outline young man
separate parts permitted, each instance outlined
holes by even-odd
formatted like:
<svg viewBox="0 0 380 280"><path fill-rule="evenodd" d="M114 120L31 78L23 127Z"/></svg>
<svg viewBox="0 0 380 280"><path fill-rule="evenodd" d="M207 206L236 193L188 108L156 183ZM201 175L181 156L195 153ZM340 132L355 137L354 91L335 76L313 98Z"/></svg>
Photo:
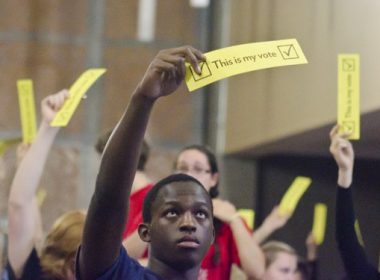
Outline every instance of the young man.
<svg viewBox="0 0 380 280"><path fill-rule="evenodd" d="M103 155L94 193L88 213L81 247L78 254L77 265L77 279L196 279L202 259L213 240L214 235L211 199L201 184L194 179L184 175L174 175L158 183L152 194L148 194L143 224L138 228L141 239L150 243L150 252L148 268L143 268L128 256L121 246L130 192L135 174L141 146L151 110L158 98L171 94L178 88L185 76L185 61L189 62L196 71L200 73L199 61L206 60L201 52L188 46L160 51L148 68L142 80L134 92L129 105L112 135Z"/></svg>

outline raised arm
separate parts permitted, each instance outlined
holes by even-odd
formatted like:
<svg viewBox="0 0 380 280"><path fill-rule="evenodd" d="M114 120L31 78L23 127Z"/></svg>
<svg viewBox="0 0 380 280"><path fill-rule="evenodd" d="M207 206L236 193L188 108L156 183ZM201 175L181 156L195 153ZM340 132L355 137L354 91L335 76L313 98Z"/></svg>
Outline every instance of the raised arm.
<svg viewBox="0 0 380 280"><path fill-rule="evenodd" d="M11 186L8 205L9 237L8 255L10 264L16 276L20 278L26 261L36 244L41 225L39 218L40 214L35 197L46 161L47 157L57 133L59 129L51 127L49 124L63 104L68 95L68 90L62 90L61 92L47 97L41 102L42 121L35 139L33 143L27 150L21 160Z"/></svg>
<svg viewBox="0 0 380 280"><path fill-rule="evenodd" d="M218 199L213 199L214 211L214 216L224 222L229 224L231 228L236 245L241 264L242 270L246 273L248 277L256 279L260 279L265 271L265 257L263 252L256 241L252 239L250 231L246 227L243 221L238 214L234 205L229 202Z"/></svg>
<svg viewBox="0 0 380 280"><path fill-rule="evenodd" d="M278 208L278 206L275 206L272 210L271 212L266 218L260 227L255 230L252 237L258 244L261 244L267 240L267 239L272 233L281 228L286 224L290 217L290 215L286 214L281 214Z"/></svg>
<svg viewBox="0 0 380 280"><path fill-rule="evenodd" d="M331 144L330 147L330 151L338 166L338 186L336 206L336 239L338 244L338 248L344 264L347 273L349 277L356 280L357 279L380 279L380 275L374 267L368 263L364 250L360 245L356 235L354 227L355 219L355 215L351 190L352 177L354 162L354 153L353 148L348 139L349 134L338 135L338 126L335 126L330 133Z"/></svg>
<svg viewBox="0 0 380 280"><path fill-rule="evenodd" d="M185 60L191 63L199 74L199 68L198 61L204 60L203 53L191 47L181 47L167 50L160 51L149 66L142 80L137 87L126 110L108 142L102 157L100 168L96 183L95 192L92 198L87 216L79 259L79 273L81 279L95 279L110 267L118 256L122 243L122 236L127 212L129 197L138 161L140 149L152 107L158 98L169 94L176 90L184 79L185 71Z"/></svg>

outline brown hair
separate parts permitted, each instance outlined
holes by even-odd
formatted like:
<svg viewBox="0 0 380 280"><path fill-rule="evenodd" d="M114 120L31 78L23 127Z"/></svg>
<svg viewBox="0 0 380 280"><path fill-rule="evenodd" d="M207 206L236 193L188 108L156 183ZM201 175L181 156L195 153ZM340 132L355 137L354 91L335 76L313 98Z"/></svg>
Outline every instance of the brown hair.
<svg viewBox="0 0 380 280"><path fill-rule="evenodd" d="M40 259L43 275L46 277L54 279L66 279L69 272L74 272L74 266L76 250L81 242L85 220L85 214L81 211L71 211L64 214L55 221L48 234L45 240L44 246L41 253Z"/></svg>
<svg viewBox="0 0 380 280"><path fill-rule="evenodd" d="M293 248L289 245L283 242L277 241L269 241L262 246L262 249L264 253L266 260L266 267L268 267L276 260L277 254L281 252L296 256L297 258L297 254L294 248Z"/></svg>

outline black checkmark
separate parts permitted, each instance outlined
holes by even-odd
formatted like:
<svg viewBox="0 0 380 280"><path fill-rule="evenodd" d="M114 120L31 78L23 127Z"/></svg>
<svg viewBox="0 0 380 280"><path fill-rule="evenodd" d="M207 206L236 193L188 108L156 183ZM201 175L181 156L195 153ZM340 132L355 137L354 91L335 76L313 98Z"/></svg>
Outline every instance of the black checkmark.
<svg viewBox="0 0 380 280"><path fill-rule="evenodd" d="M291 51L293 46L291 45L290 44L288 51L285 51L284 49L283 53L287 56L290 56Z"/></svg>

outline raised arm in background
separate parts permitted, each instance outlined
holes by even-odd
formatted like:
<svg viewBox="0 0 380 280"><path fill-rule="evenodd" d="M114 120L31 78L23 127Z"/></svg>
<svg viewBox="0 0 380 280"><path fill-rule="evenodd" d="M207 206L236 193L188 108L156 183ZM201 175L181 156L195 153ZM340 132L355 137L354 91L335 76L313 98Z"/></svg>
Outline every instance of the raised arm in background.
<svg viewBox="0 0 380 280"><path fill-rule="evenodd" d="M252 238L259 244L261 244L265 242L271 234L272 234L277 230L281 228L286 224L290 217L290 215L286 214L281 214L279 211L278 206L275 206L272 210L271 212L265 219L261 226L254 231L253 234Z"/></svg>
<svg viewBox="0 0 380 280"><path fill-rule="evenodd" d="M40 234L41 230L40 213L35 196L50 149L60 128L51 127L49 124L63 104L69 93L66 89L55 94L47 97L41 103L42 120L36 137L32 145L28 148L19 165L11 186L8 205L9 239L8 252L9 262L14 272L16 277L21 277L26 260L32 251L38 244L41 238Z"/></svg>
<svg viewBox="0 0 380 280"><path fill-rule="evenodd" d="M338 248L345 267L346 272L350 279L359 280L376 280L380 279L380 274L373 265L368 262L366 255L363 249L360 245L354 229L355 215L352 197L351 187L354 163L354 151L352 145L348 139L349 134L338 134L338 126L335 126L330 133L331 144L330 151L336 162L338 167L338 185L336 203L336 239L338 244Z"/></svg>

